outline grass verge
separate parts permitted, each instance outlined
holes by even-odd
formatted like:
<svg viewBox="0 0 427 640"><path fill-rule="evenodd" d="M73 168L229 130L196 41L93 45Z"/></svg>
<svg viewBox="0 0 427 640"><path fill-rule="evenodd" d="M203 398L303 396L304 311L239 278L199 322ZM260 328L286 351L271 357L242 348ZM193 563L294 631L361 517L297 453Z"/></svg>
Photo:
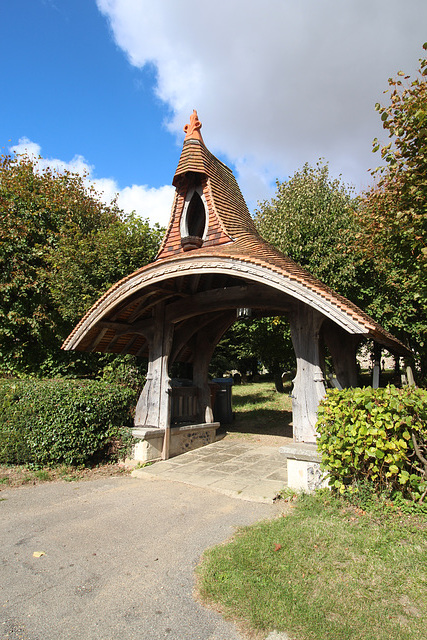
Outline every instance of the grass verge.
<svg viewBox="0 0 427 640"><path fill-rule="evenodd" d="M298 640L425 640L427 623L427 518L395 514L379 518L347 504L327 492L312 496L303 496L290 504L289 512L275 520L263 522L240 530L231 542L206 551L198 570L198 588L202 600L220 609L227 617L245 622L252 630L283 631Z"/></svg>
<svg viewBox="0 0 427 640"><path fill-rule="evenodd" d="M0 490L9 487L16 487L26 485L34 485L42 483L61 480L69 482L94 479L100 477L123 475L129 474L131 471L119 463L109 463L90 467L75 467L64 465L40 469L33 469L20 465L6 466L8 465L0 465Z"/></svg>

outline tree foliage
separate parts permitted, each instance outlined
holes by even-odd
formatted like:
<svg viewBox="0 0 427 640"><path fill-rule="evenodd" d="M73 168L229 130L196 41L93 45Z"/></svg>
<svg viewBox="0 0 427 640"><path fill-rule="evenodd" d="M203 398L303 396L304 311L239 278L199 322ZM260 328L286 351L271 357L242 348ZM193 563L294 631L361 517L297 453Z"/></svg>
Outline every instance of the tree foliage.
<svg viewBox="0 0 427 640"><path fill-rule="evenodd" d="M361 276L366 265L360 256L350 249L352 236L358 231L358 223L355 213L358 202L351 188L342 183L340 179L333 179L329 174L328 165L320 161L314 168L307 163L286 182L277 182L277 193L271 201L261 203L255 219L259 231L266 240L335 290L353 300L363 298L360 281L367 279Z"/></svg>
<svg viewBox="0 0 427 640"><path fill-rule="evenodd" d="M114 201L108 206L99 201L93 189L87 189L81 176L70 172L58 173L49 168L39 169L36 162L27 156L12 157L8 155L0 158L0 369L4 372L17 375L59 373L76 367L76 363L89 360L86 356L60 352L60 345L81 316L106 289L117 280L150 261L157 250L161 233L159 228L150 229L147 223L132 216L124 216Z"/></svg>
<svg viewBox="0 0 427 640"><path fill-rule="evenodd" d="M376 104L384 129L388 132L390 140L387 144L381 144L376 138L373 143L373 152L380 152L385 164L372 172L376 179L376 183L365 196L360 211L361 231L355 240L369 258L374 260L376 269L383 276L388 305L380 319L393 333L402 338L409 337L410 344L418 353L422 368L427 371L427 158L427 60L422 57L415 80L400 71L396 79L389 78L389 105Z"/></svg>
<svg viewBox="0 0 427 640"><path fill-rule="evenodd" d="M235 369L244 375L248 373L255 374L264 366L275 378L277 388L280 389L280 377L282 373L295 367L295 357L290 335L290 327L286 319L281 317L264 317L266 318L250 319L237 321L228 331L215 350L210 369L214 376L221 375L225 372Z"/></svg>

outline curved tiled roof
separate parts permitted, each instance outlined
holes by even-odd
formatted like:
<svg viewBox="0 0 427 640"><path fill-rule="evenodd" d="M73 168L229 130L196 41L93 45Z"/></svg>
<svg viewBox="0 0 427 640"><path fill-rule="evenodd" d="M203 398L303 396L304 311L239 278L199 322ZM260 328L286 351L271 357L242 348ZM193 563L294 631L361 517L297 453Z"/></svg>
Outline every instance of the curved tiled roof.
<svg viewBox="0 0 427 640"><path fill-rule="evenodd" d="M245 282L252 282L282 292L283 298L277 298L277 309L284 308L291 297L303 300L349 332L371 337L400 355L409 353L406 347L351 302L336 293L289 258L264 241L258 233L234 176L230 169L209 152L200 136L199 127L194 134L187 135L173 181L176 191L171 217L165 236L155 261L123 279L102 296L65 341L63 348L138 353L144 353L144 338L132 331L132 322L150 321L149 310L159 299L171 304L181 297L188 296L189 304L197 293L205 291L206 287L219 289ZM201 247L186 252L181 244L180 223L188 192L195 183L202 190L207 209L208 227ZM183 285L182 278L188 279Z"/></svg>

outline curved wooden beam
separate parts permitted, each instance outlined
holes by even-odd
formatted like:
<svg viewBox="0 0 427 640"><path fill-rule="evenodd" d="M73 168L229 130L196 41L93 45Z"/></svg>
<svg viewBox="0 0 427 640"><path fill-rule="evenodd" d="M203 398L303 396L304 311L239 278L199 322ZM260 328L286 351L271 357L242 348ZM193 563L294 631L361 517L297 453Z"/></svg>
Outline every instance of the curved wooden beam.
<svg viewBox="0 0 427 640"><path fill-rule="evenodd" d="M237 286L201 292L187 298L183 301L178 301L167 306L166 316L168 320L175 323L196 316L210 312L242 307L269 308L286 312L292 308L292 300L285 294L280 295L276 292L273 292L266 287L255 285L248 286Z"/></svg>
<svg viewBox="0 0 427 640"><path fill-rule="evenodd" d="M221 275L239 279L247 285L262 287L264 298L263 304L277 309L279 300L286 307L284 300L302 302L332 321L348 333L374 337L378 341L399 353L406 353L406 348L394 338L385 332L380 335L378 326L365 314L333 292L316 288L316 280L312 284L268 264L260 257L259 261L243 257L198 255L194 257L178 258L154 263L141 269L111 288L91 309L63 344L65 350L78 349L83 342L86 336L98 326L102 330L100 322L110 320L119 305L127 298L145 294L148 287L158 287L170 292L177 289L171 286L171 281L177 281L187 276L198 276ZM225 291L218 290L205 300L211 310L224 310L233 306L248 306L258 300L247 301L242 288L234 297ZM175 323L186 316L193 296L189 295L184 302L175 302L168 305L168 312ZM203 299L199 293L193 300L198 307L195 311L199 314L207 311L206 307L202 309ZM135 328L144 335L145 326L141 326Z"/></svg>

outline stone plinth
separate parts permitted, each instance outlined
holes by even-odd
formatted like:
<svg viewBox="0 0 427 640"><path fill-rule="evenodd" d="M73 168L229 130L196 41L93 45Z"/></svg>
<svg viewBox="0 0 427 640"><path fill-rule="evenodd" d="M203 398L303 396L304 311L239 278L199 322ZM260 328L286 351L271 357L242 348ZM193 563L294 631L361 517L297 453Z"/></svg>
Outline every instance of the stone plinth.
<svg viewBox="0 0 427 640"><path fill-rule="evenodd" d="M216 441L216 430L220 425L218 421L212 423L205 423L175 427L171 427L170 432L170 445L169 456L173 457L198 448ZM160 460L162 457L162 452L165 429L153 427L137 427L132 430L132 434L136 441L133 447L133 459L139 462L148 462Z"/></svg>
<svg viewBox="0 0 427 640"><path fill-rule="evenodd" d="M298 442L279 448L279 452L287 459L288 483L288 487L295 490L310 493L317 489L321 488L328 487L328 483L325 473L321 471L320 466L321 459L316 444Z"/></svg>

